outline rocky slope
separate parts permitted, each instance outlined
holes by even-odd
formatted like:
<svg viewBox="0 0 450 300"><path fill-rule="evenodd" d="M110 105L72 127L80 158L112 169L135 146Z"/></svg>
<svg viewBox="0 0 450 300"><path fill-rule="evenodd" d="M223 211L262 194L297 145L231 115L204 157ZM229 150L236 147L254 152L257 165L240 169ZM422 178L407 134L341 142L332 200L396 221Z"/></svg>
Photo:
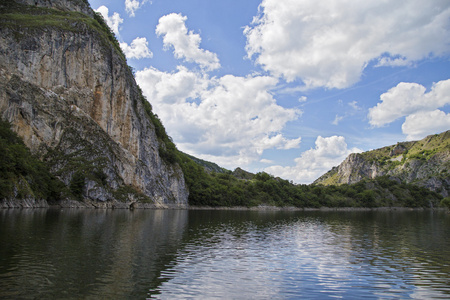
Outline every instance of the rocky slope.
<svg viewBox="0 0 450 300"><path fill-rule="evenodd" d="M419 141L398 143L394 145L358 154L356 153L350 154L339 166L335 167L313 183L327 185L338 184L349 184L356 183L364 179L373 179L380 176L386 176L399 182L410 183L425 187L433 191L440 193L445 197L450 194L450 131L435 135L431 135Z"/></svg>
<svg viewBox="0 0 450 300"><path fill-rule="evenodd" d="M79 197L86 202L107 205L111 203L124 203L128 206L136 202L145 202L158 206L187 206L188 193L181 168L175 163L162 159L160 153L166 146L163 140L156 134L151 112L136 83L116 40L100 17L96 15L85 0L23 0L0 3L0 116L12 123L12 127L31 150L51 166L51 171L69 187L75 180L83 182Z"/></svg>

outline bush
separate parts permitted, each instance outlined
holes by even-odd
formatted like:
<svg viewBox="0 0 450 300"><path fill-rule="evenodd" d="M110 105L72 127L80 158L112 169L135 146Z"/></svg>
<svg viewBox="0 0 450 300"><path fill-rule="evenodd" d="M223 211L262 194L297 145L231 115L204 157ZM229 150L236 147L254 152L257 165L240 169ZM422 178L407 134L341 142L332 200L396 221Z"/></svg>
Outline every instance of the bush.
<svg viewBox="0 0 450 300"><path fill-rule="evenodd" d="M441 200L440 205L444 207L447 207L450 211L450 197L445 197L445 198Z"/></svg>
<svg viewBox="0 0 450 300"><path fill-rule="evenodd" d="M18 188L18 183L25 181L31 190L31 192L35 197L52 201L57 200L65 190L64 184L51 174L47 166L41 161L37 157L33 156L22 140L16 133L12 131L9 123L0 119L0 200L9 197L14 197L14 187Z"/></svg>

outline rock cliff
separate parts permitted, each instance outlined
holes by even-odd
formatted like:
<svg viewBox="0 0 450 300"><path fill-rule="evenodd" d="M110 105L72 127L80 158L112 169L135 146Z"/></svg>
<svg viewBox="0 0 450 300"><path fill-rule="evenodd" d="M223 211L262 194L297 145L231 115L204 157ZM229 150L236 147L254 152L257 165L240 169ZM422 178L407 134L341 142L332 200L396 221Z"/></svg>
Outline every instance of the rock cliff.
<svg viewBox="0 0 450 300"><path fill-rule="evenodd" d="M406 142L358 154L358 153L350 154L339 166L335 167L315 181L314 183L327 185L334 184L349 184L356 183L364 179L373 179L380 176L386 176L399 182L410 183L425 187L433 191L440 193L445 197L450 194L450 131L435 135L431 135L419 141Z"/></svg>
<svg viewBox="0 0 450 300"><path fill-rule="evenodd" d="M12 123L12 127L31 150L51 166L51 171L69 187L76 179L82 183L80 199L96 203L120 202L124 203L147 202L159 206L186 206L188 195L182 171L178 164L162 159L160 153L166 146L163 140L157 135L149 106L136 83L117 42L99 15L95 14L85 0L23 0L19 1L7 1L0 5L1 12L0 27L0 112L2 117Z"/></svg>

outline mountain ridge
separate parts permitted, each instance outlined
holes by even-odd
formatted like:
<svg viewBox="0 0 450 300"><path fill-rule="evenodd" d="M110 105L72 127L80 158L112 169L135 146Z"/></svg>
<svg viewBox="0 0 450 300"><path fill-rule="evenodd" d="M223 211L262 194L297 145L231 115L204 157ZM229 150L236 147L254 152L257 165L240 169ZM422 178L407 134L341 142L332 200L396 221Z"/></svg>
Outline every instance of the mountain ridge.
<svg viewBox="0 0 450 300"><path fill-rule="evenodd" d="M392 180L413 184L425 187L446 197L450 194L450 131L446 131L439 134L430 135L419 141L401 142L394 145L384 147L360 153L354 153L349 155L339 166L335 167L317 179L314 184L330 185L353 184L365 179L374 179L381 176L387 176Z"/></svg>

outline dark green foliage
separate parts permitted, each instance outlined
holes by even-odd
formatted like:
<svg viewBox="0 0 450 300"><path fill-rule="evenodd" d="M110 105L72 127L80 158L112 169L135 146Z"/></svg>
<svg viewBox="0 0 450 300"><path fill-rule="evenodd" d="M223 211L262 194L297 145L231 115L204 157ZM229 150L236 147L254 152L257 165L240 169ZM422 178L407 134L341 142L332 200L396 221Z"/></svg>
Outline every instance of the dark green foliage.
<svg viewBox="0 0 450 300"><path fill-rule="evenodd" d="M150 120L154 127L156 135L160 143L159 152L160 157L166 162L170 164L175 164L177 161L177 150L175 145L171 137L167 133L161 121L157 115L153 113L151 104L147 100L139 86L138 87L138 96L144 108L146 116Z"/></svg>
<svg viewBox="0 0 450 300"><path fill-rule="evenodd" d="M108 39L112 44L116 50L121 56L125 61L125 56L120 46L120 44L114 34L110 27L109 27L101 14L97 12L94 13L94 18L97 23L98 23L100 28L99 28L101 32L105 33ZM94 24L93 22L94 26L96 26L95 22Z"/></svg>
<svg viewBox="0 0 450 300"><path fill-rule="evenodd" d="M307 207L315 208L324 207L387 207L391 206L420 207L429 207L436 206L442 197L438 194L417 186L399 183L386 177L380 177L373 181L362 181L352 185L329 186L315 185L296 185L290 182L263 172L255 174L250 180L236 178L232 172L223 173L207 172L204 167L196 163L186 154L178 152L178 160L182 168L189 191L189 204L196 206L244 206L248 207L260 205Z"/></svg>
<svg viewBox="0 0 450 300"><path fill-rule="evenodd" d="M440 203L441 206L446 207L450 210L450 197L445 197Z"/></svg>
<svg viewBox="0 0 450 300"><path fill-rule="evenodd" d="M76 171L73 176L69 186L70 190L75 197L79 200L83 199L82 198L82 195L83 189L85 182L85 176L83 172L81 171Z"/></svg>
<svg viewBox="0 0 450 300"><path fill-rule="evenodd" d="M49 171L46 165L37 158L33 156L18 135L11 130L8 122L0 120L0 199L4 199L10 197L32 197L54 201L61 198L61 194L65 192L65 188L64 184L54 177Z"/></svg>
<svg viewBox="0 0 450 300"><path fill-rule="evenodd" d="M134 188L133 187L128 185L124 185L113 191L113 198L119 201L124 202L130 201L129 200L131 196L135 201L138 201L144 203L148 203L152 202L150 198L144 194L138 191Z"/></svg>

